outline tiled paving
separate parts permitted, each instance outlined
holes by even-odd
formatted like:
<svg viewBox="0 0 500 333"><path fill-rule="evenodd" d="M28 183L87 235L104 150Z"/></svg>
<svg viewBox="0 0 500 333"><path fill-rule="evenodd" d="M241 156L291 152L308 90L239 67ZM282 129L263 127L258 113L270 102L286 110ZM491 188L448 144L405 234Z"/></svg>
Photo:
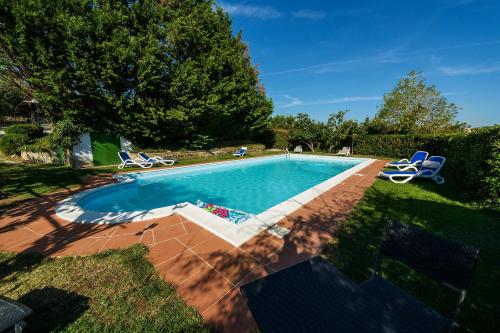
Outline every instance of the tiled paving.
<svg viewBox="0 0 500 333"><path fill-rule="evenodd" d="M19 252L37 252L52 256L85 255L113 248L123 248L135 243L142 243L150 247L149 258L164 279L177 285L178 292L189 305L195 306L217 332L255 332L256 325L239 291L239 286L294 264L321 253L323 247L333 236L339 224L362 197L364 190L372 184L379 170L385 165L385 161L377 161L305 205L277 224L292 231L283 239L262 232L241 246L237 248L194 223L178 215L151 220L118 225L82 225L65 221L55 216L55 204L75 191L69 190L49 195L23 203L3 214L0 221L0 250ZM113 181L108 175L88 179L88 184L82 190Z"/></svg>

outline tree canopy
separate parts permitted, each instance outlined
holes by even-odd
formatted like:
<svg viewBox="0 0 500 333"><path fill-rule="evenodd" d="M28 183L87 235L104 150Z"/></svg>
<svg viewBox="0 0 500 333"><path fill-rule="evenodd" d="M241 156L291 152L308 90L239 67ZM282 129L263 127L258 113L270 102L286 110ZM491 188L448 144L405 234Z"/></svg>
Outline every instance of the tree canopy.
<svg viewBox="0 0 500 333"><path fill-rule="evenodd" d="M268 126L272 105L258 79L258 73L251 62L247 45L242 40L241 33L233 35L229 16L211 0L134 1L102 0L22 0L16 1L0 0L0 76L2 80L18 87L27 95L35 99L53 121L68 118L89 128L117 132L140 144L149 145L176 143L201 135L218 139L247 138L257 134Z"/></svg>
<svg viewBox="0 0 500 333"><path fill-rule="evenodd" d="M412 70L407 76L401 79L390 93L384 93L383 102L373 120L372 126L376 128L381 132L390 133L408 134L415 133L426 133L447 132L464 125L456 122L456 117L458 110L457 106L453 103L449 103L447 100L434 85L428 85L421 73Z"/></svg>

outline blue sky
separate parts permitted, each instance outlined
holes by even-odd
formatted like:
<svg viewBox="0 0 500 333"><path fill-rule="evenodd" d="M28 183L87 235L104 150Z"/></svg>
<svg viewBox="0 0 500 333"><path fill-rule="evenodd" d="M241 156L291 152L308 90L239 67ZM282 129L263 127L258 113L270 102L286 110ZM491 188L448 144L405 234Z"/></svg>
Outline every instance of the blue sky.
<svg viewBox="0 0 500 333"><path fill-rule="evenodd" d="M218 4L232 15L234 31L242 30L244 40L249 44L252 61L260 69L260 76L268 95L274 100L275 114L295 114L299 112L306 112L316 119L326 120L329 113L343 109L351 109L349 117L361 120L365 117L374 115L384 93L390 91L399 79L413 69L422 71L428 83L435 84L446 97L460 107L458 119L474 126L490 125L500 122L500 0L368 1L335 1L219 0Z"/></svg>

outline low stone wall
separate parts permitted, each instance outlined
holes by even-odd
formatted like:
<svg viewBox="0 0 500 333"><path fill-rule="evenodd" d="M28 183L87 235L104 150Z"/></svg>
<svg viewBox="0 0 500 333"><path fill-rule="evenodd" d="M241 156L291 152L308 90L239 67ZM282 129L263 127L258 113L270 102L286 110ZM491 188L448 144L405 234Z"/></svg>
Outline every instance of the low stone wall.
<svg viewBox="0 0 500 333"><path fill-rule="evenodd" d="M34 152L22 151L21 153L21 157L23 160L35 163L46 164L55 164L59 162L58 158L55 152Z"/></svg>
<svg viewBox="0 0 500 333"><path fill-rule="evenodd" d="M197 151L181 150L177 151L159 150L146 150L146 153L151 156L154 155L158 155L164 157L174 157L178 159L182 159L201 158L213 156L218 156L227 154L232 153L240 148L240 146L236 147L230 147L216 148L205 151ZM263 145L252 144L247 146L248 148L248 152L261 152L265 151L265 146ZM130 154L134 155L134 151Z"/></svg>

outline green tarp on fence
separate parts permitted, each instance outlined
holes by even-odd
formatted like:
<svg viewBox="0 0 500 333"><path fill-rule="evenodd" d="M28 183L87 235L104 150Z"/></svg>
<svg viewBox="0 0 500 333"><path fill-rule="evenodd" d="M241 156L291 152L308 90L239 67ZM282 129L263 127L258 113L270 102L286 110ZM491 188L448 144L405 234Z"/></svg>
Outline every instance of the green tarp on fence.
<svg viewBox="0 0 500 333"><path fill-rule="evenodd" d="M90 135L92 148L93 160L93 164L96 166L119 164L120 162L118 155L121 146L119 136L115 135L111 135L99 133L91 133Z"/></svg>

